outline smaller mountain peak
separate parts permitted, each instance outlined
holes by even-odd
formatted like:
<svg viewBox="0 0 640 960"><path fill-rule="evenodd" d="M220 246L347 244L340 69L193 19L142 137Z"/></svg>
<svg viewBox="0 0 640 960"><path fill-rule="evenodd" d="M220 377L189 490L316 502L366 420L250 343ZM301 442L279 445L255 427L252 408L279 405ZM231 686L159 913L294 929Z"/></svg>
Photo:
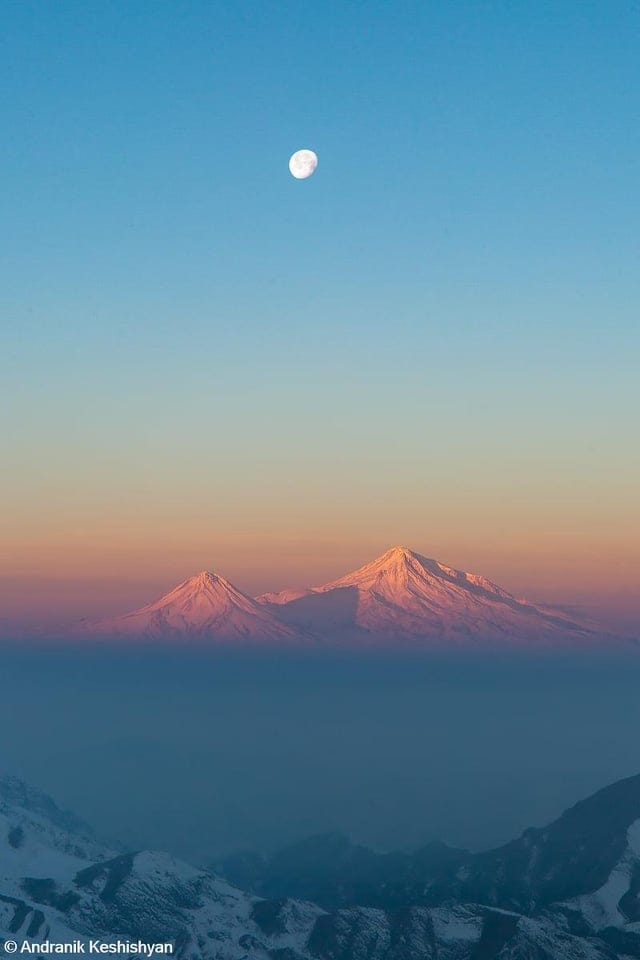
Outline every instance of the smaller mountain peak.
<svg viewBox="0 0 640 960"><path fill-rule="evenodd" d="M233 586L223 577L210 570L203 570L187 579L177 588L188 594L203 594L207 596L225 594L234 591Z"/></svg>
<svg viewBox="0 0 640 960"><path fill-rule="evenodd" d="M190 638L205 640L273 641L278 642L303 639L302 633L288 626L222 576L210 570L202 570L179 584L155 601L124 615L97 622L95 628L99 633L117 636L137 636L158 640Z"/></svg>
<svg viewBox="0 0 640 960"><path fill-rule="evenodd" d="M219 579L216 574L212 572L207 570L203 570L190 579L204 583L213 582L217 581Z"/></svg>
<svg viewBox="0 0 640 960"><path fill-rule="evenodd" d="M203 570L188 579L185 583L194 588L205 589L217 585L224 585L228 583L224 578L209 570Z"/></svg>

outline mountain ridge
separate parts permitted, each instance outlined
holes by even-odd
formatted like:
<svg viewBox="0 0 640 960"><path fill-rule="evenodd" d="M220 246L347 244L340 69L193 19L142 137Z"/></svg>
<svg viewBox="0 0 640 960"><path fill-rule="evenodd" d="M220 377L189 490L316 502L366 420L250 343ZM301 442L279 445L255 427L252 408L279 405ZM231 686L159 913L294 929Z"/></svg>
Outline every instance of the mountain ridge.
<svg viewBox="0 0 640 960"><path fill-rule="evenodd" d="M580 621L561 611L520 599L486 577L454 568L398 545L355 570L320 586L272 592L253 598L219 574L204 570L180 583L158 599L138 609L116 617L81 621L72 631L90 636L166 641L228 642L270 645L406 646L437 649L475 647L516 648L581 647L621 639L586 621Z"/></svg>
<svg viewBox="0 0 640 960"><path fill-rule="evenodd" d="M546 876L571 860L576 842L593 830L600 839L611 837L606 861L586 871L586 879L579 865L573 876L583 890L578 896L554 900L555 894L577 890L557 891L537 902L533 900L510 908L493 906L491 902L457 900L457 890L441 891L439 905L418 904L410 894L392 904L389 896L376 907L353 903L336 908L287 896L270 899L241 890L211 872L173 858L170 854L146 850L122 853L85 840L78 832L65 833L58 825L70 815L62 814L52 801L15 780L5 789L0 777L0 930L6 937L29 945L49 941L61 944L99 939L106 944L129 941L172 943L177 960L638 960L640 958L640 776L612 785L573 807L554 823L585 817L582 833L571 834L571 842L544 866ZM426 861L446 873L450 850L434 844ZM495 882L504 882L504 862L495 862L484 889L491 901ZM414 876L416 890L422 889L424 902L432 889L424 877ZM451 879L463 886L470 879L458 865ZM331 854L344 862L344 843L333 843ZM534 868L536 847L520 845ZM593 846L585 853L587 867L598 852ZM519 888L527 891L528 873L518 878ZM629 824L622 849L619 830ZM82 822L71 816L70 825Z"/></svg>
<svg viewBox="0 0 640 960"><path fill-rule="evenodd" d="M477 639L513 642L534 640L545 643L557 641L595 641L600 633L595 626L577 621L558 611L518 598L487 578L454 568L401 546L396 546L352 572L295 596L292 590L256 598L288 623L308 630L321 629L345 633L353 640L409 641L421 638L437 643L471 644Z"/></svg>
<svg viewBox="0 0 640 960"><path fill-rule="evenodd" d="M313 900L328 910L359 906L390 909L403 905L438 907L450 901L482 903L500 909L531 913L555 903L592 904L614 869L624 861L626 849L630 849L640 870L640 774L612 783L569 807L547 826L526 828L519 837L491 850L474 853L434 841L410 853L399 852L377 853L338 834L316 835L284 848L270 857L250 857L246 854L227 857L216 866L232 883L244 878L247 888L260 895L273 898L291 896ZM624 909L640 922L640 886L634 888L633 871L629 871L619 898L627 896Z"/></svg>

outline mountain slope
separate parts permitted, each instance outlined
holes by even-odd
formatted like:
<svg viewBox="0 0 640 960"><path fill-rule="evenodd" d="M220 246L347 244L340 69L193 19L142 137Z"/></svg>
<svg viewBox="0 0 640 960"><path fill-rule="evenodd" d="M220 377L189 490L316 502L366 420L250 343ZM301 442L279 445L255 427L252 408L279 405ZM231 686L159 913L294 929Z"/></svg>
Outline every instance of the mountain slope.
<svg viewBox="0 0 640 960"><path fill-rule="evenodd" d="M164 854L147 851L115 855L95 844L84 848L82 834L60 832L61 815L49 801L50 822L43 813L48 804L32 803L33 794L13 789L0 814L0 934L19 943L86 943L92 937L113 944L124 941L174 944L173 957L188 960L621 960L640 956L639 924L619 925L598 934L577 911L560 909L535 916L473 904L450 904L432 908L408 905L390 910L355 906L331 912L313 904L290 899L268 900L253 897L205 872ZM624 939L623 950L610 944L616 937Z"/></svg>
<svg viewBox="0 0 640 960"><path fill-rule="evenodd" d="M297 596L288 591L258 598L264 605L290 624L325 635L336 635L362 641L406 641L422 638L434 642L467 644L482 640L503 643L517 642L544 644L596 642L599 638L598 632L587 625L577 623L562 614L519 599L483 577L454 569L399 545L350 574Z"/></svg>
<svg viewBox="0 0 640 960"><path fill-rule="evenodd" d="M245 642L290 643L304 639L299 630L280 621L265 608L222 577L206 570L183 582L161 598L139 609L122 616L96 621L85 621L76 629L84 634L157 640L241 641Z"/></svg>
<svg viewBox="0 0 640 960"><path fill-rule="evenodd" d="M496 849L476 854L434 843L414 853L376 853L334 836L315 837L289 847L261 862L229 857L219 868L232 882L242 875L254 891L266 897L304 896L329 909L363 906L390 909L406 906L441 906L449 902L481 903L494 908L532 915L558 904L580 914L595 930L618 927L636 931L640 948L640 775L616 782L573 806L547 827L527 829L520 837Z"/></svg>

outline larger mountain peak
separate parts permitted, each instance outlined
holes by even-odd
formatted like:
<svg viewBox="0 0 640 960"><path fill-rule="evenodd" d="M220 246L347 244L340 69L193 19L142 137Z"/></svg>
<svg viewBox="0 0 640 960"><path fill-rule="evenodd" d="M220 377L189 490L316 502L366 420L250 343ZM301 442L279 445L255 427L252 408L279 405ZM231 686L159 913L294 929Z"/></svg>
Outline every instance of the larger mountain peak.
<svg viewBox="0 0 640 960"><path fill-rule="evenodd" d="M405 546L397 545L388 550L371 562L365 565L363 569L374 565L380 568L394 569L393 568L410 566L413 564L422 562L427 559Z"/></svg>
<svg viewBox="0 0 640 960"><path fill-rule="evenodd" d="M481 576L451 567L439 561L422 555L404 546L399 545L391 548L374 560L318 589L325 591L339 586L360 585L371 587L375 584L379 586L386 584L388 588L394 580L398 589L406 588L410 582L421 590L432 592L442 583L454 584L476 592L482 591L492 596L517 602L515 597L491 581Z"/></svg>
<svg viewBox="0 0 640 960"><path fill-rule="evenodd" d="M358 641L391 642L421 641L450 644L474 644L489 641L507 645L525 643L544 644L596 639L596 635L585 626L574 622L560 612L544 608L518 598L485 577L455 568L399 544L357 569L325 584L296 595L291 590L260 599L286 621L316 633Z"/></svg>
<svg viewBox="0 0 640 960"><path fill-rule="evenodd" d="M407 547L402 545L396 545L387 550L379 559L389 561L389 562L402 560L406 561L417 556L414 552Z"/></svg>

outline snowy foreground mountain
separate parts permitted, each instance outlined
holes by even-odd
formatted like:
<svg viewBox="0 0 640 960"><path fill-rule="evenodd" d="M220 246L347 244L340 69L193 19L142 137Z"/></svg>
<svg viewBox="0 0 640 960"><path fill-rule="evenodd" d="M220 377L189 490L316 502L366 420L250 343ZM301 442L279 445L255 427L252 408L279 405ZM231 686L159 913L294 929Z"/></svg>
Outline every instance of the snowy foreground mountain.
<svg viewBox="0 0 640 960"><path fill-rule="evenodd" d="M546 830L528 831L513 844L458 866L449 879L424 876L406 899L391 906L358 905L357 895L349 906L334 910L292 898L265 899L248 894L207 872L157 852L117 853L100 845L81 821L59 811L50 799L12 778L0 779L0 931L4 940L41 945L38 952L46 953L45 944L100 941L117 945L124 956L141 944L170 944L174 957L208 960L459 960L626 960L640 957L640 776L616 784L573 808Z"/></svg>
<svg viewBox="0 0 640 960"><path fill-rule="evenodd" d="M608 638L596 626L577 622L559 612L517 598L484 577L453 569L402 547L395 547L367 565L328 584L303 590L286 590L252 599L221 576L206 571L188 579L155 602L122 616L79 624L75 631L84 635L159 640L227 641L264 644L309 645L327 643L354 645L398 645L457 647L468 645L574 647L601 643Z"/></svg>

